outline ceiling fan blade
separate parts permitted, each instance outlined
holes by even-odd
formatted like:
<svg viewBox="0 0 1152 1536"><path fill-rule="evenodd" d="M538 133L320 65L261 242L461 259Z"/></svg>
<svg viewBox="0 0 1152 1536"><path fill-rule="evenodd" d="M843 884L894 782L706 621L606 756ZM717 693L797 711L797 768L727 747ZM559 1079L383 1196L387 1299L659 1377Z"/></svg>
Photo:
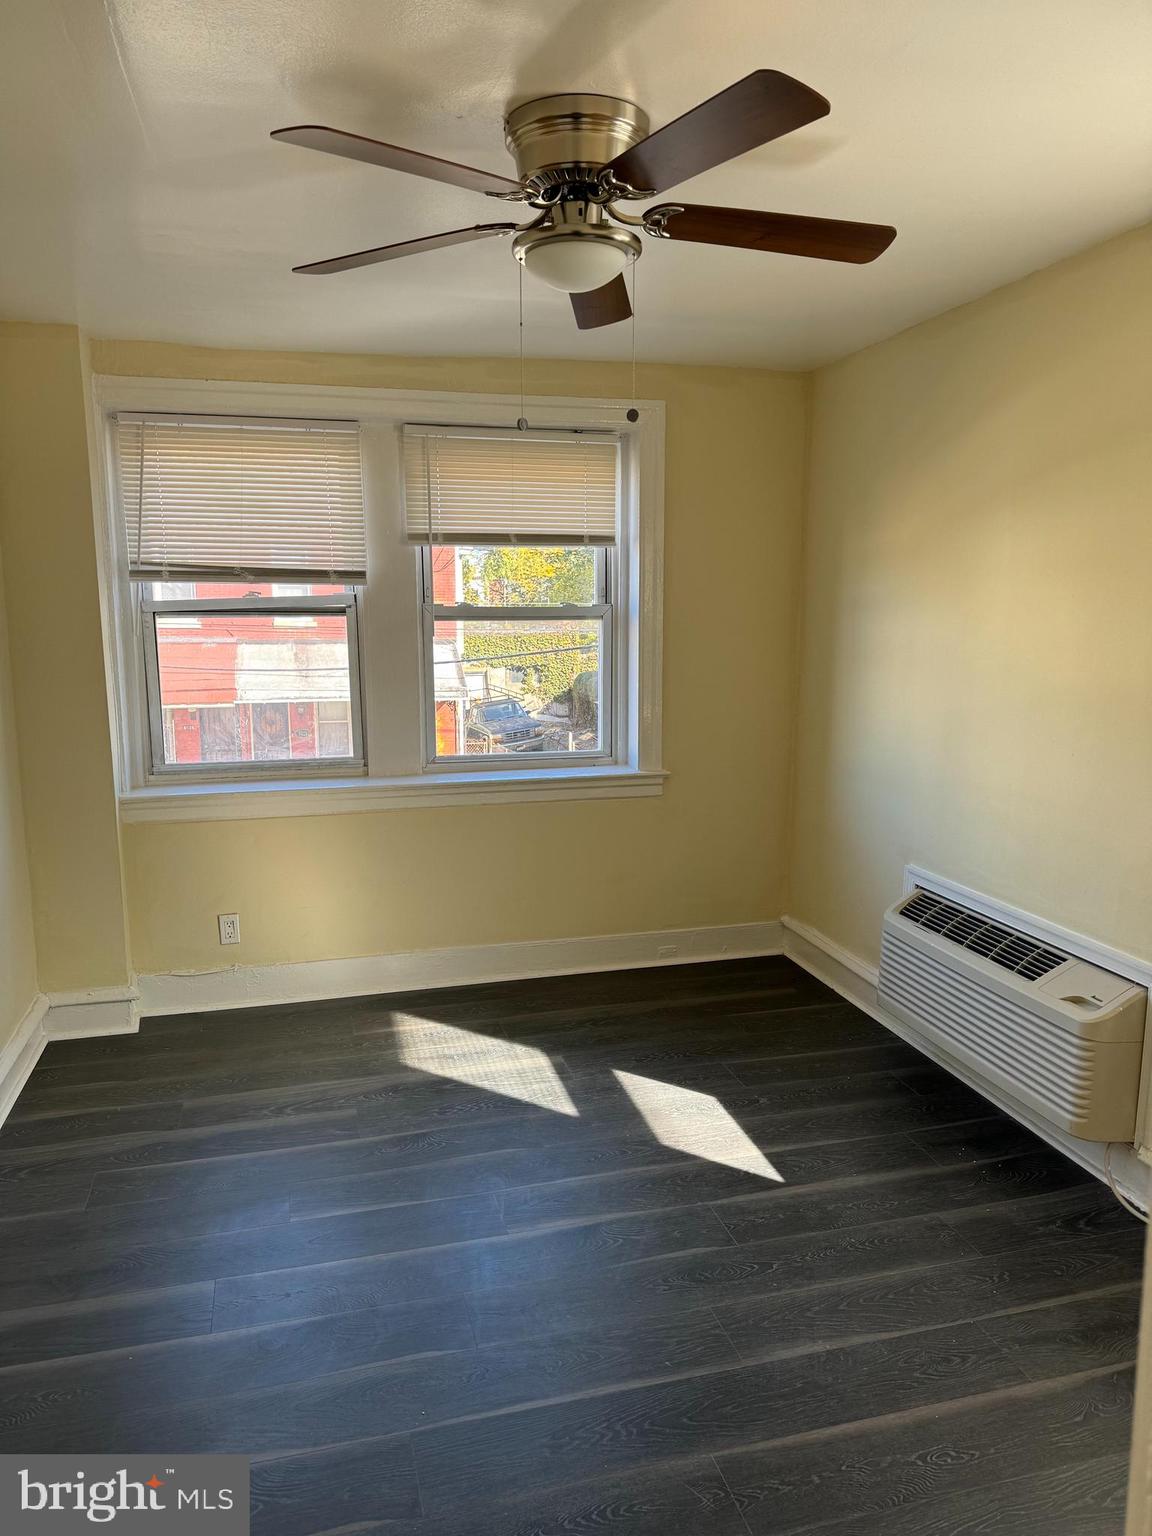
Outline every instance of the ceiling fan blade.
<svg viewBox="0 0 1152 1536"><path fill-rule="evenodd" d="M727 88L617 156L608 166L616 178L639 191L661 192L829 113L831 104L820 94L784 73L760 69Z"/></svg>
<svg viewBox="0 0 1152 1536"><path fill-rule="evenodd" d="M293 272L314 275L331 274L472 241L515 231L519 226L511 223L481 225L370 249L295 267Z"/></svg>
<svg viewBox="0 0 1152 1536"><path fill-rule="evenodd" d="M619 275L606 285L591 291L571 293L570 297L577 325L581 329L596 328L613 324L629 318L632 312L624 276Z"/></svg>
<svg viewBox="0 0 1152 1536"><path fill-rule="evenodd" d="M276 140L456 185L478 192L515 193L521 190L519 183L506 177L358 135L319 125L297 125L274 131L270 136Z"/></svg>
<svg viewBox="0 0 1152 1536"><path fill-rule="evenodd" d="M868 263L883 253L896 237L896 229L889 226L723 207L669 204L667 214L662 207L646 210L645 219L655 216L664 233L669 239L738 247L850 263Z"/></svg>

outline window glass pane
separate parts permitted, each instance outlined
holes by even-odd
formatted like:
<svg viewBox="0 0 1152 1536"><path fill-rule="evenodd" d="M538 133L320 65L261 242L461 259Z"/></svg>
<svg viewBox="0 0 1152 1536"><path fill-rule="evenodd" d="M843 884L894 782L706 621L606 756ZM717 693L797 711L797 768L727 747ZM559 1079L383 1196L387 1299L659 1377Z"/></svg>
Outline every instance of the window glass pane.
<svg viewBox="0 0 1152 1536"><path fill-rule="evenodd" d="M346 757L352 755L353 747L351 708L349 700L321 701L317 705L317 720L319 751L320 757Z"/></svg>
<svg viewBox="0 0 1152 1536"><path fill-rule="evenodd" d="M604 557L603 551L590 547L543 548L534 546L434 546L430 551L433 602L444 607L462 603L486 607L508 607L585 605L599 602L602 583L599 576Z"/></svg>
<svg viewBox="0 0 1152 1536"><path fill-rule="evenodd" d="M171 765L350 758L352 754L347 618L344 613L319 612L309 616L310 629L285 631L277 625L275 615L263 613L196 614L194 629L187 626L188 615L157 613L155 619L165 763Z"/></svg>
<svg viewBox="0 0 1152 1536"><path fill-rule="evenodd" d="M434 627L434 666L437 756L498 755L544 752L593 752L602 749L599 685L602 640L600 620L519 620L437 621Z"/></svg>

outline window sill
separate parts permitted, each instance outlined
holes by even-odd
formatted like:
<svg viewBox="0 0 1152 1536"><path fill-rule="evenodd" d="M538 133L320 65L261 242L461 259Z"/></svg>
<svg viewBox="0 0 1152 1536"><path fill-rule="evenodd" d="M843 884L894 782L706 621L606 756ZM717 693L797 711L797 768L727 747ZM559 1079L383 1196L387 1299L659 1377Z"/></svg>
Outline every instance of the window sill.
<svg viewBox="0 0 1152 1536"><path fill-rule="evenodd" d="M408 778L319 779L254 783L177 784L130 790L119 797L120 820L125 823L259 819L309 816L450 805L506 804L561 800L649 797L662 795L666 772L613 767L530 769L507 772L429 774Z"/></svg>

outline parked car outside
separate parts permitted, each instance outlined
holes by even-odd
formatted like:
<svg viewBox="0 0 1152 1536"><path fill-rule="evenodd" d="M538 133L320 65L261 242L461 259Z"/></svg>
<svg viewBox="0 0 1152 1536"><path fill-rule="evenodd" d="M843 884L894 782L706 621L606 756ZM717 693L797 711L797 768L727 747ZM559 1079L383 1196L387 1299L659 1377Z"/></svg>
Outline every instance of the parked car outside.
<svg viewBox="0 0 1152 1536"><path fill-rule="evenodd" d="M503 751L514 752L537 751L543 750L547 727L529 714L518 699L498 698L479 702L469 709L466 722L467 738L470 749L485 752Z"/></svg>

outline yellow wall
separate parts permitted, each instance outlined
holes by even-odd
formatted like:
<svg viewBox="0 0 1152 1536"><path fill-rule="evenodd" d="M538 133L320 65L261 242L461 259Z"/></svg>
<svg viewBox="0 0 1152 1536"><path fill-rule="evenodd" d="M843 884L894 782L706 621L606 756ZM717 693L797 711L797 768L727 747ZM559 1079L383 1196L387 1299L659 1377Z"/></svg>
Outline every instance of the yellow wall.
<svg viewBox="0 0 1152 1536"><path fill-rule="evenodd" d="M911 861L1142 956L1152 957L1152 234L1146 228L1108 243L826 369L815 385L790 912L859 956L876 961L882 910L900 894L902 866Z"/></svg>
<svg viewBox="0 0 1152 1536"><path fill-rule="evenodd" d="M0 1053L34 1000L38 989L32 913L32 902L26 855L24 821L17 763L15 720L11 688L2 571L0 571Z"/></svg>
<svg viewBox="0 0 1152 1536"><path fill-rule="evenodd" d="M0 545L4 552L13 691L41 989L48 992L124 983L129 972L100 614L89 464L82 341L74 327L0 323Z"/></svg>
<svg viewBox="0 0 1152 1536"><path fill-rule="evenodd" d="M799 526L802 508L806 383L801 377L750 370L644 366L638 392L667 402L664 702L666 790L661 799L410 810L236 823L133 825L123 829L135 964L143 972L338 957L438 947L754 921L778 917L782 904ZM96 373L498 392L518 389L518 366L512 361L221 352L147 343L92 342L92 367ZM627 393L630 374L620 365L531 361L528 392L595 396ZM219 949L214 915L239 910L244 940L238 949Z"/></svg>

